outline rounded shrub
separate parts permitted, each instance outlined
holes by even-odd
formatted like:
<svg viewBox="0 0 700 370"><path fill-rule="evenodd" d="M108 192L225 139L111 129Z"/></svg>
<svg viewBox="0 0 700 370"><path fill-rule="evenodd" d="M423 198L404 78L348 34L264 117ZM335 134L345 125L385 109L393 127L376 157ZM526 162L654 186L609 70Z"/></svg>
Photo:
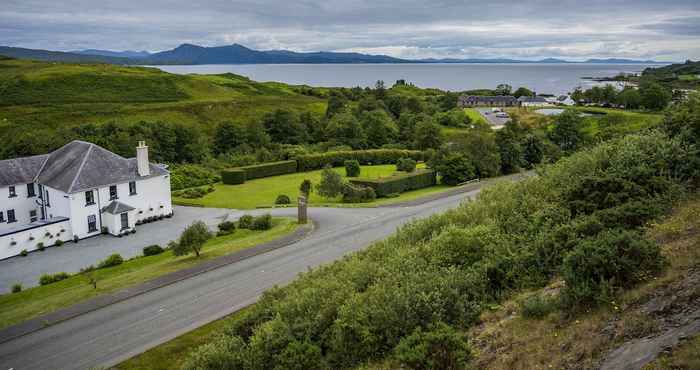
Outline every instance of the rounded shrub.
<svg viewBox="0 0 700 370"><path fill-rule="evenodd" d="M44 251L45 247L43 242L39 242L37 245L37 249L41 251Z"/></svg>
<svg viewBox="0 0 700 370"><path fill-rule="evenodd" d="M397 161L396 166L398 171L408 172L412 172L416 170L417 163L415 160L408 158L402 158Z"/></svg>
<svg viewBox="0 0 700 370"><path fill-rule="evenodd" d="M300 341L294 340L288 344L286 348L277 356L278 368L293 370L316 370L325 369L321 350L318 346L306 341Z"/></svg>
<svg viewBox="0 0 700 370"><path fill-rule="evenodd" d="M250 229L252 228L253 220L253 216L251 215L246 214L241 216L238 221L238 228L243 229Z"/></svg>
<svg viewBox="0 0 700 370"><path fill-rule="evenodd" d="M265 215L258 216L254 218L251 227L252 230L267 230L271 228L272 226L272 218L270 214L263 214Z"/></svg>
<svg viewBox="0 0 700 370"><path fill-rule="evenodd" d="M13 283L12 290L11 288L12 293L18 293L22 291L22 284L18 283L14 284Z"/></svg>
<svg viewBox="0 0 700 370"><path fill-rule="evenodd" d="M230 221L224 221L218 225L219 230L224 231L234 231L236 227L234 222Z"/></svg>
<svg viewBox="0 0 700 370"><path fill-rule="evenodd" d="M112 254L102 261L100 261L97 267L98 269L111 267L116 266L122 264L124 260L120 254Z"/></svg>
<svg viewBox="0 0 700 370"><path fill-rule="evenodd" d="M394 357L399 363L408 368L415 369L462 369L467 365L471 357L471 351L465 337L449 325L442 323L438 323L429 326L425 331L419 327L410 335L402 339L396 347L394 351Z"/></svg>
<svg viewBox="0 0 700 370"><path fill-rule="evenodd" d="M24 249L20 252L20 256L25 257L28 255L28 251L25 249Z"/></svg>
<svg viewBox="0 0 700 370"><path fill-rule="evenodd" d="M251 368L250 363L250 359L248 347L244 340L239 337L233 336L221 335L214 338L209 342L197 348L191 352L181 368L184 370L204 370L227 369L246 369Z"/></svg>
<svg viewBox="0 0 700 370"><path fill-rule="evenodd" d="M57 239L54 244L55 247L59 247L63 245L65 243L62 240L58 239Z"/></svg>
<svg viewBox="0 0 700 370"><path fill-rule="evenodd" d="M164 249L158 245L149 245L151 246L144 247L143 250L143 254L144 256L148 256L157 255L164 252Z"/></svg>
<svg viewBox="0 0 700 370"><path fill-rule="evenodd" d="M360 174L361 170L359 162L356 160L346 160L344 163L346 173L346 177L358 177Z"/></svg>
<svg viewBox="0 0 700 370"><path fill-rule="evenodd" d="M286 205L291 204L291 200L290 200L289 196L282 194L276 197L275 204L278 205Z"/></svg>

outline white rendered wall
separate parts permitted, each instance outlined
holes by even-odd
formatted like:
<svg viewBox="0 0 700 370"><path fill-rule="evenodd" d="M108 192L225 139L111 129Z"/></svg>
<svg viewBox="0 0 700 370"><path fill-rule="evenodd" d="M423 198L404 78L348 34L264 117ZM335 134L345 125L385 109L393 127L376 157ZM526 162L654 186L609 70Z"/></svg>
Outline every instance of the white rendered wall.
<svg viewBox="0 0 700 370"><path fill-rule="evenodd" d="M38 249L38 244L42 242L45 247L49 247L55 244L56 240L68 241L72 240L72 233L70 229L70 222L67 220L65 221L28 230L0 237L0 259L6 258L20 254L22 250L26 250L30 252ZM51 237L47 236L47 232Z"/></svg>
<svg viewBox="0 0 700 370"><path fill-rule="evenodd" d="M100 234L102 225L100 215L100 207L98 202L97 191L93 191L93 196L94 204L90 205L86 205L85 192L70 194L71 226L74 234L80 239ZM96 219L96 231L89 233L88 218L90 215L94 215Z"/></svg>
<svg viewBox="0 0 700 370"><path fill-rule="evenodd" d="M29 213L32 209L37 211L37 218L41 218L39 207L36 203L37 196L29 198L26 184L19 184L15 186L16 193L16 197L9 197L9 186L4 187L0 187L0 210L3 214L3 218L4 222L0 223L0 233L11 228L21 225L28 224L30 221L30 217ZM17 222L13 223L7 223L7 210L14 210ZM35 194L38 194L38 186L35 185Z"/></svg>

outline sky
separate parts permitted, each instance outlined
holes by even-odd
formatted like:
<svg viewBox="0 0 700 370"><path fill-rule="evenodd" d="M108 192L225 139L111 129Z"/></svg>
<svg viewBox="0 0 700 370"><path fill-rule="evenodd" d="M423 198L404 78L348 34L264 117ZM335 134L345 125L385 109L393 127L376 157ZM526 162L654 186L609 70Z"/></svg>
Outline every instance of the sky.
<svg viewBox="0 0 700 370"><path fill-rule="evenodd" d="M576 60L591 58L622 58L679 61L700 59L700 0L640 0L636 1L562 0L463 0L204 0L0 0L0 45L65 51L89 49L162 51L187 42L208 47L237 43L259 50L282 49L297 51L351 51L407 58L513 58L531 60L549 57Z"/></svg>

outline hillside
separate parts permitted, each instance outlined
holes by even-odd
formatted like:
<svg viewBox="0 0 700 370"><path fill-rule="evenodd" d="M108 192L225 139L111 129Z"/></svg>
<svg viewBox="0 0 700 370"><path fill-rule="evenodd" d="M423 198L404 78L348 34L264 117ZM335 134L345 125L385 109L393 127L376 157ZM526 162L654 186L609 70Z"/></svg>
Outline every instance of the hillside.
<svg viewBox="0 0 700 370"><path fill-rule="evenodd" d="M655 68L648 68L643 71L642 78L656 81L671 87L673 88L690 89L695 89L700 88L700 61L694 62L689 60L681 64L672 64L667 66Z"/></svg>
<svg viewBox="0 0 700 370"><path fill-rule="evenodd" d="M118 126L142 121L175 123L198 127L205 133L210 131L212 125L225 121L246 123L276 109L285 108L299 112L310 111L320 115L325 109L325 100L300 94L299 88L279 83L259 83L234 74L212 75L173 75L153 68L129 67L101 64L68 64L9 59L0 60L0 134L4 138L11 138L3 150L14 150L6 154L0 149L0 158L44 152L60 146L66 140L57 131L89 123L115 122Z"/></svg>

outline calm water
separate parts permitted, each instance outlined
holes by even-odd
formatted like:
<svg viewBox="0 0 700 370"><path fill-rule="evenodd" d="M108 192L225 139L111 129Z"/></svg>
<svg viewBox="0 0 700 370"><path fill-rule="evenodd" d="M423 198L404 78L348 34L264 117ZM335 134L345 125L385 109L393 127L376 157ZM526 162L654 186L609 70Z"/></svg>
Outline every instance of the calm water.
<svg viewBox="0 0 700 370"><path fill-rule="evenodd" d="M242 65L199 65L155 66L165 71L180 74L216 74L230 72L246 76L257 81L277 81L293 84L304 84L314 86L336 87L373 86L377 80L383 80L389 86L399 79L404 79L421 87L429 87L455 91L483 88L494 88L501 83L507 83L514 87L525 86L539 93L559 94L571 91L578 86L589 87L597 83L581 77L598 77L613 76L621 72L639 72L651 65L631 64L550 64L527 63L529 64L264 64Z"/></svg>

